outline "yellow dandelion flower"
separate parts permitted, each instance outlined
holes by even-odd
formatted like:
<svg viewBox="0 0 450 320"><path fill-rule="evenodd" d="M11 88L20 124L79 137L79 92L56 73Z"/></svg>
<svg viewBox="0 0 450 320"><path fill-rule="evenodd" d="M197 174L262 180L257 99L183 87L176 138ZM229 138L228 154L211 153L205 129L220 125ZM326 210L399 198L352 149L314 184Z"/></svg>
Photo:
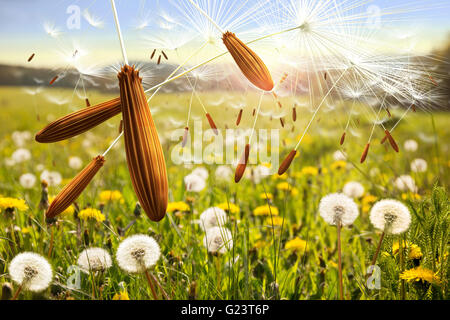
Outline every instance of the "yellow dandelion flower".
<svg viewBox="0 0 450 320"><path fill-rule="evenodd" d="M32 228L30 227L23 227L21 230L22 234L29 234L31 232Z"/></svg>
<svg viewBox="0 0 450 320"><path fill-rule="evenodd" d="M254 247L254 248L259 249L263 248L268 246L268 242L267 242L263 240L259 240L255 242Z"/></svg>
<svg viewBox="0 0 450 320"><path fill-rule="evenodd" d="M253 211L253 214L256 216L267 216L271 214L272 215L278 215L279 213L278 209L276 207L272 206L270 206L266 204L266 205L256 207Z"/></svg>
<svg viewBox="0 0 450 320"><path fill-rule="evenodd" d="M190 211L190 206L186 203L182 201L178 201L180 202L170 202L167 207L166 212L186 212Z"/></svg>
<svg viewBox="0 0 450 320"><path fill-rule="evenodd" d="M336 264L335 262L330 260L329 262L328 260L328 263L331 267L336 268L338 268L337 262Z"/></svg>
<svg viewBox="0 0 450 320"><path fill-rule="evenodd" d="M420 247L415 244L409 243L407 240L406 243L406 247L409 248L409 253L408 255L409 259L420 259L422 256L423 255ZM399 251L399 242L397 241L393 243L392 248L392 252L394 255L398 253Z"/></svg>
<svg viewBox="0 0 450 320"><path fill-rule="evenodd" d="M122 290L118 293L117 293L114 295L112 300L130 300L129 297L128 292L126 290Z"/></svg>
<svg viewBox="0 0 450 320"><path fill-rule="evenodd" d="M232 203L225 202L217 205L217 207L225 211L227 211L232 214L241 212L240 211L240 208L236 205Z"/></svg>
<svg viewBox="0 0 450 320"><path fill-rule="evenodd" d="M26 200L8 197L2 197L4 198L0 198L0 211L10 209L10 210L15 208L16 209L22 211L24 211L28 209L28 207L25 201Z"/></svg>
<svg viewBox="0 0 450 320"><path fill-rule="evenodd" d="M119 201L120 203L124 203L124 200L121 192L117 190L105 190L101 192L99 196L101 201L103 202L114 201Z"/></svg>
<svg viewBox="0 0 450 320"><path fill-rule="evenodd" d="M302 168L301 173L304 175L309 175L314 176L318 175L319 170L318 169L317 167L310 166L306 166Z"/></svg>
<svg viewBox="0 0 450 320"><path fill-rule="evenodd" d="M409 282L415 282L419 281L438 284L440 283L440 279L437 275L433 273L433 271L420 266L413 269L406 270L400 275L400 279L403 279Z"/></svg>
<svg viewBox="0 0 450 320"><path fill-rule="evenodd" d="M301 239L298 237L295 238L286 242L285 247L285 249L302 252L304 252L306 248L307 250L307 243L306 241Z"/></svg>
<svg viewBox="0 0 450 320"><path fill-rule="evenodd" d="M274 216L272 217L267 217L265 220L265 224L271 226L281 226L283 223L283 218L278 216Z"/></svg>
<svg viewBox="0 0 450 320"><path fill-rule="evenodd" d="M377 199L378 198L372 195L368 194L364 196L361 201L362 203L362 211L365 213L369 212L372 204L376 202Z"/></svg>
<svg viewBox="0 0 450 320"><path fill-rule="evenodd" d="M403 200L411 199L414 200L420 200L422 198L419 194L415 193L402 193L401 197L402 197Z"/></svg>
<svg viewBox="0 0 450 320"><path fill-rule="evenodd" d="M334 162L330 165L330 169L334 171L341 170L341 169L345 169L347 164L346 161L342 160L339 160Z"/></svg>
<svg viewBox="0 0 450 320"><path fill-rule="evenodd" d="M98 222L102 222L105 220L105 216L99 210L92 208L87 208L82 210L81 210L78 215L79 218L83 220L93 219L97 221Z"/></svg>
<svg viewBox="0 0 450 320"><path fill-rule="evenodd" d="M273 194L271 193L262 193L259 195L260 199L266 200L269 199L267 200L272 200L273 198Z"/></svg>

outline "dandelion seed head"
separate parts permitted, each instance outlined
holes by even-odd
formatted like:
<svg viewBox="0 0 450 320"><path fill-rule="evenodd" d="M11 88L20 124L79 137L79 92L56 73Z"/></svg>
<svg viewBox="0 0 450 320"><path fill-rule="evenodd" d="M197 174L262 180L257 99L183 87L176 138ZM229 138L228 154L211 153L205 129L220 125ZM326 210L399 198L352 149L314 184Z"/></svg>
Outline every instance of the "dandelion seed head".
<svg viewBox="0 0 450 320"><path fill-rule="evenodd" d="M230 180L233 175L233 171L229 166L225 165L221 165L217 167L215 171L215 177L219 180L226 181Z"/></svg>
<svg viewBox="0 0 450 320"><path fill-rule="evenodd" d="M203 167L198 167L192 171L191 174L193 174L197 175L203 179L205 180L208 179L209 174L207 169Z"/></svg>
<svg viewBox="0 0 450 320"><path fill-rule="evenodd" d="M409 139L404 142L404 149L409 152L413 152L417 151L418 147L418 143L414 140L413 139Z"/></svg>
<svg viewBox="0 0 450 320"><path fill-rule="evenodd" d="M31 153L28 149L22 148L20 148L13 152L11 158L15 163L21 163L31 159Z"/></svg>
<svg viewBox="0 0 450 320"><path fill-rule="evenodd" d="M15 144L19 147L23 147L28 140L30 140L32 136L30 132L28 131L14 131L11 136L12 139Z"/></svg>
<svg viewBox="0 0 450 320"><path fill-rule="evenodd" d="M210 207L201 213L200 218L200 224L203 229L206 230L213 227L225 225L228 219L227 215L225 211L217 207Z"/></svg>
<svg viewBox="0 0 450 320"><path fill-rule="evenodd" d="M333 157L334 162L335 161L343 161L347 159L347 154L344 152L340 150L338 150L334 152L332 157Z"/></svg>
<svg viewBox="0 0 450 320"><path fill-rule="evenodd" d="M154 238L143 234L138 234L129 237L122 241L119 246L116 253L116 259L120 268L129 273L141 273L155 265L159 259L161 254L159 245Z"/></svg>
<svg viewBox="0 0 450 320"><path fill-rule="evenodd" d="M70 158L69 156L68 163L69 167L73 169L80 169L82 167L83 163L81 159L79 157L75 156L71 156Z"/></svg>
<svg viewBox="0 0 450 320"><path fill-rule="evenodd" d="M226 228L216 226L206 230L206 233L203 239L203 243L208 252L213 253L218 253L223 254L230 250L233 246L232 233Z"/></svg>
<svg viewBox="0 0 450 320"><path fill-rule="evenodd" d="M23 188L28 189L30 189L35 185L36 181L36 177L34 174L30 173L25 173L20 176L19 181Z"/></svg>
<svg viewBox="0 0 450 320"><path fill-rule="evenodd" d="M357 205L353 200L346 195L341 193L334 193L326 196L321 199L319 206L319 211L320 215L328 224L332 225L336 225L339 220L343 226L347 226L352 224L355 220L359 214Z"/></svg>
<svg viewBox="0 0 450 320"><path fill-rule="evenodd" d="M206 181L200 176L196 174L190 174L184 177L184 181L186 188L187 191L195 192L199 192L203 190L206 186Z"/></svg>
<svg viewBox="0 0 450 320"><path fill-rule="evenodd" d="M45 170L41 173L40 178L41 182L43 180L47 181L48 185L51 186L56 186L60 185L62 181L62 177L60 173L56 171L51 171Z"/></svg>
<svg viewBox="0 0 450 320"><path fill-rule="evenodd" d="M45 290L51 283L53 274L51 266L45 258L38 254L31 252L24 252L15 256L11 262L9 268L9 273L13 281L22 286L27 290L35 292L39 292Z"/></svg>
<svg viewBox="0 0 450 320"><path fill-rule="evenodd" d="M411 216L408 208L404 204L399 201L391 199L385 199L377 202L372 208L370 212L370 220L374 227L385 232L392 234L400 234L404 232L408 229L411 222Z"/></svg>
<svg viewBox="0 0 450 320"><path fill-rule="evenodd" d="M92 247L84 250L80 253L77 263L84 272L89 273L90 270L94 272L99 271L104 271L112 266L112 260L110 254L105 250L101 248L96 247Z"/></svg>
<svg viewBox="0 0 450 320"><path fill-rule="evenodd" d="M419 158L417 158L412 161L410 165L411 169L411 171L418 173L426 172L427 170L427 164L426 160Z"/></svg>
<svg viewBox="0 0 450 320"><path fill-rule="evenodd" d="M346 183L343 188L343 193L349 197L352 198L359 198L363 196L365 191L364 186L360 183L355 181L351 181L351 182Z"/></svg>
<svg viewBox="0 0 450 320"><path fill-rule="evenodd" d="M417 188L418 189L413 178L409 175L400 175L394 182L395 186L401 191L406 191L417 192Z"/></svg>

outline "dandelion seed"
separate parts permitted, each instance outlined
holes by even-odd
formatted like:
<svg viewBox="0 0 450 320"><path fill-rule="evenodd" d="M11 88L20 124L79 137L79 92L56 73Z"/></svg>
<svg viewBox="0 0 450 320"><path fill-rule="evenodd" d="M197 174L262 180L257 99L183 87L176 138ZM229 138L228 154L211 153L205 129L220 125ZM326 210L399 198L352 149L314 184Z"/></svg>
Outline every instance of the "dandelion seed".
<svg viewBox="0 0 450 320"><path fill-rule="evenodd" d="M97 156L76 176L62 189L52 202L46 213L46 217L49 221L65 210L77 199L103 165L105 161L104 157L100 156Z"/></svg>
<svg viewBox="0 0 450 320"><path fill-rule="evenodd" d="M297 153L297 151L293 149L283 161L278 170L278 175L283 175L289 168L291 164Z"/></svg>
<svg viewBox="0 0 450 320"><path fill-rule="evenodd" d="M159 259L161 254L159 245L152 237L142 234L138 234L129 237L122 241L117 248L116 259L120 268L126 272L131 273L141 273L149 269L155 265Z"/></svg>
<svg viewBox="0 0 450 320"><path fill-rule="evenodd" d="M256 111L255 107L252 112L252 116L255 116L256 112Z"/></svg>
<svg viewBox="0 0 450 320"><path fill-rule="evenodd" d="M28 290L34 292L40 292L46 289L51 283L53 275L52 268L46 259L40 255L32 252L23 252L14 257L9 266L9 273L13 281L17 283L20 287L17 291L14 299L17 297L21 289Z"/></svg>
<svg viewBox="0 0 450 320"><path fill-rule="evenodd" d="M49 83L49 85L51 85L60 77L58 75L54 77L54 79L53 77Z"/></svg>
<svg viewBox="0 0 450 320"><path fill-rule="evenodd" d="M390 112L389 108L386 107L386 111L389 117L391 118L392 116Z"/></svg>
<svg viewBox="0 0 450 320"><path fill-rule="evenodd" d="M168 60L168 58L164 51L162 50L161 52L165 59Z"/></svg>
<svg viewBox="0 0 450 320"><path fill-rule="evenodd" d="M282 127L284 128L284 122L282 117L280 117L280 122Z"/></svg>
<svg viewBox="0 0 450 320"><path fill-rule="evenodd" d="M219 226L223 226L227 223L228 219L226 212L222 209L218 207L210 207L201 213L200 218L200 225L203 230L207 230L213 227Z"/></svg>
<svg viewBox="0 0 450 320"><path fill-rule="evenodd" d="M244 109L240 109L238 116L236 120L236 126L239 126L240 123L242 118L243 110Z"/></svg>
<svg viewBox="0 0 450 320"><path fill-rule="evenodd" d="M156 49L154 49L150 57L150 59L154 59L153 58L156 52Z"/></svg>
<svg viewBox="0 0 450 320"><path fill-rule="evenodd" d="M292 116L293 122L295 122L297 118L297 114L296 109L297 108L293 107L292 112Z"/></svg>
<svg viewBox="0 0 450 320"><path fill-rule="evenodd" d="M203 240L204 246L207 248L208 252L215 254L215 253L224 254L232 248L233 246L232 234L228 229L219 227L213 227L206 230L206 234Z"/></svg>
<svg viewBox="0 0 450 320"><path fill-rule="evenodd" d="M386 135L388 140L390 143L392 147L397 153L399 152L399 148L397 144L391 134L388 130L385 130Z"/></svg>
<svg viewBox="0 0 450 320"><path fill-rule="evenodd" d="M140 203L149 218L154 221L159 221L164 217L168 201L168 183L165 162L161 144L158 135L142 85L142 80L139 76L139 72L126 64L118 75L120 90L122 112L124 127L124 133L127 162L133 186Z"/></svg>
<svg viewBox="0 0 450 320"><path fill-rule="evenodd" d="M248 144L246 144L245 149L237 166L235 172L235 183L237 183L240 181L244 174L248 161L250 150L250 145Z"/></svg>
<svg viewBox="0 0 450 320"><path fill-rule="evenodd" d="M437 86L438 86L438 84L430 74L429 77L429 78L434 85Z"/></svg>
<svg viewBox="0 0 450 320"><path fill-rule="evenodd" d="M34 58L35 54L34 52L28 59L27 61L29 62Z"/></svg>
<svg viewBox="0 0 450 320"><path fill-rule="evenodd" d="M189 132L189 127L185 127L183 136L182 141L182 148L184 148L186 146L188 138Z"/></svg>
<svg viewBox="0 0 450 320"><path fill-rule="evenodd" d="M263 61L256 54L231 32L224 32L222 39L229 52L244 75L252 84L264 91L270 91L273 89L274 85L271 75Z"/></svg>
<svg viewBox="0 0 450 320"><path fill-rule="evenodd" d="M327 80L327 73L325 71L324 75L324 79Z"/></svg>
<svg viewBox="0 0 450 320"><path fill-rule="evenodd" d="M344 145L343 144L345 140L346 134L346 132L344 131L340 139L340 145Z"/></svg>
<svg viewBox="0 0 450 320"><path fill-rule="evenodd" d="M368 154L369 149L370 145L370 143L367 143L361 157L360 162L360 163L364 163Z"/></svg>
<svg viewBox="0 0 450 320"><path fill-rule="evenodd" d="M161 56L160 54L157 61L157 65L159 65L161 61Z"/></svg>
<svg viewBox="0 0 450 320"><path fill-rule="evenodd" d="M52 143L70 138L89 130L121 112L121 105L120 98L116 98L111 100L98 104L88 108L84 108L80 110L67 115L52 122L36 134L35 139L37 142L44 143Z"/></svg>
<svg viewBox="0 0 450 320"><path fill-rule="evenodd" d="M88 98L85 98L86 107L90 107L91 105Z"/></svg>
<svg viewBox="0 0 450 320"><path fill-rule="evenodd" d="M380 144L384 144L386 141L388 137L386 134L385 135L381 141L380 140Z"/></svg>
<svg viewBox="0 0 450 320"><path fill-rule="evenodd" d="M218 130L215 123L212 118L210 114L208 113L206 113L206 115L208 122L210 126L213 130L216 136L217 134L218 136Z"/></svg>
<svg viewBox="0 0 450 320"><path fill-rule="evenodd" d="M112 266L112 260L110 254L105 250L101 248L96 247L92 247L86 249L81 252L77 261L78 266L85 272L88 273L91 271L94 272L104 272Z"/></svg>

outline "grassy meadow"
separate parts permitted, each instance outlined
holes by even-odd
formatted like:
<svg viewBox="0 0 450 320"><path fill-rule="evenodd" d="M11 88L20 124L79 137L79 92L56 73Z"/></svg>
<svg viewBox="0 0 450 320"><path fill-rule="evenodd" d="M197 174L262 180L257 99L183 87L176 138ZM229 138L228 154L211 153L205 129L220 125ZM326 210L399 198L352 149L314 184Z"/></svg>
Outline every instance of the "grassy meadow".
<svg viewBox="0 0 450 320"><path fill-rule="evenodd" d="M339 105L322 111L302 142L299 154L286 174L263 177L257 181L250 175L255 166L247 167L247 176L236 185L231 177L225 182L215 176L217 164L175 165L169 156L177 142L170 139L172 130L185 127L191 93L163 93L156 95L151 105L164 148L169 182L169 213L158 223L150 221L143 210L137 218L134 213L137 200L130 179L122 140L107 154L105 165L78 199L51 227L46 226L43 209L39 207L41 196L40 177L43 171L57 172L63 177L59 184L47 187L50 199L95 156L102 153L117 136L120 116L113 118L89 132L65 141L52 144L40 144L34 141L34 134L49 122L84 105L84 101L66 89L50 89L31 95L19 88L2 87L0 91L1 124L0 129L0 196L25 200L26 205L9 210L0 207L0 280L4 297L16 292L18 285L12 281L8 269L11 261L19 252L32 251L48 258L53 270L53 280L49 288L36 294L23 289L17 299L154 299L144 275L128 274L121 270L115 260L116 249L122 240L133 234L146 234L155 238L161 249L161 257L151 272L163 288L156 288L158 298L164 299L163 291L172 299L338 299L338 263L336 227L327 224L318 214L319 201L325 195L340 191L347 182L356 181L364 185L364 195L355 199L360 213L355 222L342 230L342 262L344 299L448 299L449 208L447 188L449 181L450 113L411 111L392 132L401 150L398 154L386 143L382 145L383 131L377 126L366 163L360 164L359 160L371 130L368 106L358 105L342 150L339 141L348 117L348 105ZM399 236L386 235L377 262L381 272L379 286L370 289L366 284L366 271L374 254L381 233L370 224L369 212L375 202L386 197L402 201L410 210L412 222L408 230ZM240 127L249 128L253 122L252 111L259 97L249 94L212 92L199 95L220 129L234 128L239 109L233 107L233 100L246 105ZM266 116L259 119L257 128L280 128L280 162L293 149L312 114L310 106L297 107L297 119L294 130L291 114L294 98L281 98L285 112L283 129L278 119ZM209 254L203 243L205 234L198 222L201 213L214 205L223 208L229 217L226 226L232 233L233 245L225 254ZM112 266L104 272L88 273L74 271L80 251L88 247L102 247L113 256ZM205 188L199 192L186 191L183 179L198 166L209 170ZM410 175L418 187L414 190L399 190L394 181L401 175ZM104 221L79 218L78 213L85 208L100 209ZM198 100L193 99L192 119L201 119L205 130L208 125ZM428 164L426 172L412 172L410 164L416 158L424 159ZM391 129L405 110L393 108L385 126ZM94 104L113 97L96 92L89 92L90 103ZM25 187L19 178L26 173L32 173L37 179L31 187ZM14 160L13 153L20 148L29 150L31 158ZM266 111L278 108L271 96L266 96L262 108ZM405 151L404 142L411 138L419 144L416 151ZM68 161L70 157L79 157L84 165L76 170ZM31 137L19 138L12 136L16 132L31 132ZM336 158L336 150L346 151L346 160ZM76 287L70 287L75 275L80 281ZM104 191L117 191L109 200ZM54 97L70 100L58 105ZM306 101L306 97L295 97L299 101Z"/></svg>

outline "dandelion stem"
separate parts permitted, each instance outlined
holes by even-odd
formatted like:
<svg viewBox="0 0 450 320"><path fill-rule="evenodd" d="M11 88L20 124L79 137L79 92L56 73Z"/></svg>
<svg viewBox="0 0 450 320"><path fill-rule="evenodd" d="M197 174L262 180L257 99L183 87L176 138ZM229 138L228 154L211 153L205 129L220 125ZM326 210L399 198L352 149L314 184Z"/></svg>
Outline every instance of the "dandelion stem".
<svg viewBox="0 0 450 320"><path fill-rule="evenodd" d="M52 252L54 241L54 227L52 226L50 226L51 230L51 235L49 249L48 254L48 258L51 258Z"/></svg>
<svg viewBox="0 0 450 320"><path fill-rule="evenodd" d="M19 295L22 290L23 286L23 284L21 284L18 288L14 295L11 299L11 300L15 300L17 299Z"/></svg>
<svg viewBox="0 0 450 320"><path fill-rule="evenodd" d="M151 273L149 273L149 274L152 279L156 284L163 294L166 300L170 300L170 298L167 293L163 288L162 286L156 277Z"/></svg>
<svg viewBox="0 0 450 320"><path fill-rule="evenodd" d="M378 243L377 248L373 257L371 264L371 266L375 266L381 247L385 234L385 232L382 232ZM373 268L372 271L366 276L370 277L373 273Z"/></svg>
<svg viewBox="0 0 450 320"><path fill-rule="evenodd" d="M122 35L119 21L117 11L114 0L109 0L111 1L112 11L113 11L116 28L120 44L123 57L125 64L129 65L128 64L128 60L124 44Z"/></svg>
<svg viewBox="0 0 450 320"><path fill-rule="evenodd" d="M152 292L152 294L154 298L154 300L158 300L158 297L156 292L155 289L152 279L150 276L150 275L147 269L145 271L145 275L149 284L150 288Z"/></svg>
<svg viewBox="0 0 450 320"><path fill-rule="evenodd" d="M337 226L337 238L338 258L338 267L339 287L339 299L341 300L345 299L343 297L343 288L342 269L341 249L341 223L342 222L338 221Z"/></svg>
<svg viewBox="0 0 450 320"><path fill-rule="evenodd" d="M201 7L200 9L200 6L192 0L189 0L190 3L203 15L219 30L222 34L226 32L219 26L218 25Z"/></svg>

